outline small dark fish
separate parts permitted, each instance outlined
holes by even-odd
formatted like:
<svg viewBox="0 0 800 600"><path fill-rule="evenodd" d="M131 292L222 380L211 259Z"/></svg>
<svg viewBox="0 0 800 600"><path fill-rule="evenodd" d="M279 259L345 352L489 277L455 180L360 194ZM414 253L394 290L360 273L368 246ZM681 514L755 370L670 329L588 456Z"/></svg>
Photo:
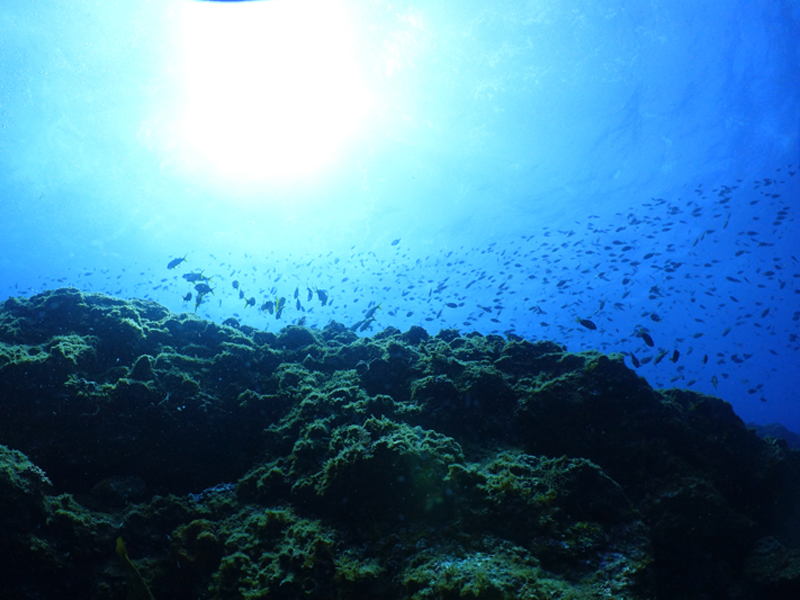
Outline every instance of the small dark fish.
<svg viewBox="0 0 800 600"><path fill-rule="evenodd" d="M328 298L327 292L324 290L317 289L316 292L318 297L321 302L322 306L324 306L327 304Z"/></svg>
<svg viewBox="0 0 800 600"><path fill-rule="evenodd" d="M245 297L245 292L243 290L239 290L239 299L244 299Z"/></svg>
<svg viewBox="0 0 800 600"><path fill-rule="evenodd" d="M178 258L176 258L170 261L169 262L167 266L168 269L173 269L175 268L183 262L186 261L186 256L188 255L184 255L184 257Z"/></svg>
<svg viewBox="0 0 800 600"><path fill-rule="evenodd" d="M636 356L631 352L629 353L631 360L631 361L635 368L639 368L640 366L640 362Z"/></svg>
<svg viewBox="0 0 800 600"><path fill-rule="evenodd" d="M445 305L449 308L456 308L459 306L455 303L450 302Z"/></svg>
<svg viewBox="0 0 800 600"><path fill-rule="evenodd" d="M651 336L647 333L643 331L640 331L638 335L645 343L647 345L650 347L654 347L654 342Z"/></svg>
<svg viewBox="0 0 800 600"><path fill-rule="evenodd" d="M661 321L661 317L656 313L654 312L650 314L650 318L655 322L659 322Z"/></svg>
<svg viewBox="0 0 800 600"><path fill-rule="evenodd" d="M255 306L255 303L256 301L254 297L250 297L252 298L247 299L245 303L245 308L252 306Z"/></svg>
<svg viewBox="0 0 800 600"><path fill-rule="evenodd" d="M213 294L213 290L208 284L204 283L200 283L196 285L195 285L194 289L199 293L197 294L206 294L210 293Z"/></svg>
<svg viewBox="0 0 800 600"><path fill-rule="evenodd" d="M311 288L307 288L307 301L310 302L313 298L313 292Z"/></svg>
<svg viewBox="0 0 800 600"><path fill-rule="evenodd" d="M576 322L580 323L582 326L590 330L596 330L597 326L590 320L577 318Z"/></svg>
<svg viewBox="0 0 800 600"><path fill-rule="evenodd" d="M673 364L676 363L680 355L679 351L676 348L673 352L672 356L670 359Z"/></svg>
<svg viewBox="0 0 800 600"><path fill-rule="evenodd" d="M708 354L704 355L702 360L702 364L707 364L708 360Z"/></svg>
<svg viewBox="0 0 800 600"><path fill-rule="evenodd" d="M187 293L187 294L182 297L183 301L183 302L187 302L191 301L192 297L192 293L190 292Z"/></svg>
<svg viewBox="0 0 800 600"><path fill-rule="evenodd" d="M668 354L668 350L661 350L656 356L653 361L654 364L659 364L664 357Z"/></svg>
<svg viewBox="0 0 800 600"><path fill-rule="evenodd" d="M298 299L299 297L299 287L296 287L295 291L294 292L293 297L294 299Z"/></svg>
<svg viewBox="0 0 800 600"><path fill-rule="evenodd" d="M396 238L398 239L394 239L391 243L391 246L395 246L400 242L401 238Z"/></svg>
<svg viewBox="0 0 800 600"><path fill-rule="evenodd" d="M296 301L296 310L301 311L303 310L303 308L299 299L299 297Z"/></svg>
<svg viewBox="0 0 800 600"><path fill-rule="evenodd" d="M274 309L274 305L272 301L265 301L260 308L261 311L265 311L265 310L269 312L269 314L273 314Z"/></svg>
<svg viewBox="0 0 800 600"><path fill-rule="evenodd" d="M240 285L238 280L233 280L232 283L232 287L235 289L239 289L239 285Z"/></svg>

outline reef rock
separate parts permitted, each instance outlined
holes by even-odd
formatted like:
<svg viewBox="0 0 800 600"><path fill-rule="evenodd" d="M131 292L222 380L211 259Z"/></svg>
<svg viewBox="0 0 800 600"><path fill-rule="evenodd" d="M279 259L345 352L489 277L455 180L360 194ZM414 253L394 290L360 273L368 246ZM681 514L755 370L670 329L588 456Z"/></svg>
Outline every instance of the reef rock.
<svg viewBox="0 0 800 600"><path fill-rule="evenodd" d="M0 596L12 598L71 597L110 599L124 597L132 564L155 598L437 598L779 599L800 597L800 454L775 438L761 439L722 400L683 390L654 390L616 355L570 353L556 344L446 331L432 337L419 327L361 338L336 322L318 331L292 325L275 334L173 314L156 304L61 289L25 299L9 299L0 310L0 522ZM114 557L115 539L125 539L131 559Z"/></svg>

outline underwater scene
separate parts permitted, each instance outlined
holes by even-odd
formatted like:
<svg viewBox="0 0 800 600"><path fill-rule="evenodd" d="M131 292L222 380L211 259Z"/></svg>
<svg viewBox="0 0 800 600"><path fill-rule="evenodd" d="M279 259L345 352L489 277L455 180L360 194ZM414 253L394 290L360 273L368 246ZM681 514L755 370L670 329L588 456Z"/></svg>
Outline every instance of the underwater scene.
<svg viewBox="0 0 800 600"><path fill-rule="evenodd" d="M524 0L492 3L364 0L41 0L0 6L0 234L0 599L409 600L786 600L800 598L800 57L800 3L796 0Z"/></svg>

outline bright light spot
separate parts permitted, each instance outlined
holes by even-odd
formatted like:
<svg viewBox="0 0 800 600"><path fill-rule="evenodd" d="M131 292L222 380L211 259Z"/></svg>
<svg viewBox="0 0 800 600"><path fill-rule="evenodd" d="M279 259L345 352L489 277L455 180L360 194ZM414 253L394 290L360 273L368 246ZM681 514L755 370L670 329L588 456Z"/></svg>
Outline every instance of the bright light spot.
<svg viewBox="0 0 800 600"><path fill-rule="evenodd" d="M246 183L291 178L312 173L331 161L370 107L369 96L361 80L349 41L354 38L343 8L337 0L276 0L268 2L231 3L186 2L185 7L185 80L187 103L183 116L182 131L187 154L202 167L209 165L221 175Z"/></svg>

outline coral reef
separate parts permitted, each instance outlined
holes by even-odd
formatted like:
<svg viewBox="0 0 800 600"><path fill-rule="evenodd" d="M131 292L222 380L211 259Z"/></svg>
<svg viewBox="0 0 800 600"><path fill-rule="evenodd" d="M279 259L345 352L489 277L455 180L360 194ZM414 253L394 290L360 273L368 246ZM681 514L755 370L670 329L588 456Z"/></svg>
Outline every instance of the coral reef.
<svg viewBox="0 0 800 600"><path fill-rule="evenodd" d="M800 596L800 454L776 438L759 439L722 400L682 390L655 390L623 364L622 356L569 352L557 344L443 331L434 337L417 327L405 332L389 329L364 339L335 322L318 331L290 325L276 334L173 314L157 304L60 289L26 299L10 299L0 308L0 555L0 596L11 598L70 597L114 599L127 597L132 567L157 599L357 598L438 599L780 599ZM115 540L122 536L132 557L126 563L115 556Z"/></svg>

